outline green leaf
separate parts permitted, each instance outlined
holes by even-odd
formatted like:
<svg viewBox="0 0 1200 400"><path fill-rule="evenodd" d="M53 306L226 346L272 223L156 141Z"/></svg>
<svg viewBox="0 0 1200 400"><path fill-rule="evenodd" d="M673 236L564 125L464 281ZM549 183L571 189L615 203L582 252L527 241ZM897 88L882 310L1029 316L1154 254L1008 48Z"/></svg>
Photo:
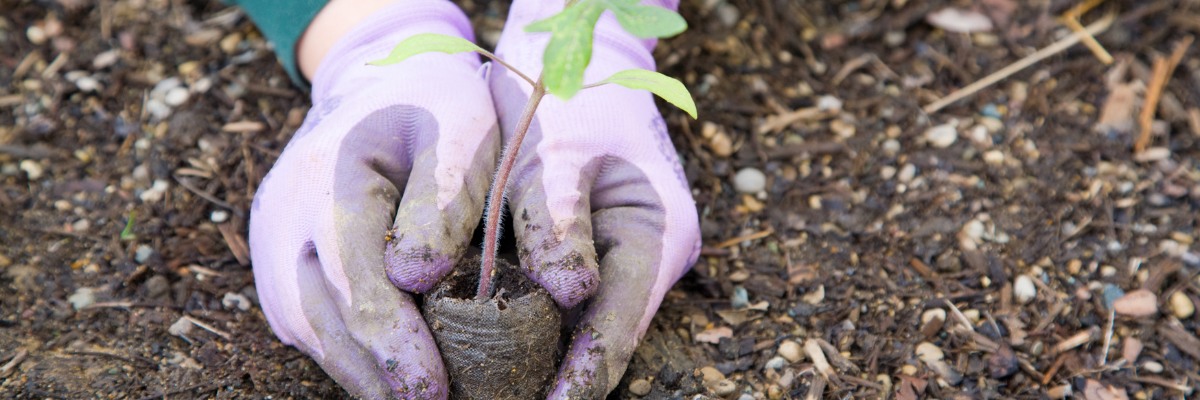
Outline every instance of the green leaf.
<svg viewBox="0 0 1200 400"><path fill-rule="evenodd" d="M438 34L417 34L406 39L394 47L390 54L385 58L369 62L368 65L381 66L394 64L416 55L432 52L438 52L450 54L473 51L480 52L485 51L475 44L460 37Z"/></svg>
<svg viewBox="0 0 1200 400"><path fill-rule="evenodd" d="M136 216L136 211L130 211L129 216L127 222L125 226L119 235L119 239L123 241L127 241L136 238L136 236L133 232Z"/></svg>
<svg viewBox="0 0 1200 400"><path fill-rule="evenodd" d="M693 118L697 118L697 110L693 99L689 92L682 82L658 72L640 69L631 69L618 72L599 83L608 83L617 84L632 89L647 90L653 93L686 112Z"/></svg>
<svg viewBox="0 0 1200 400"><path fill-rule="evenodd" d="M613 11L619 23L627 31L638 38L664 38L674 36L687 29L687 24L683 17L673 11L660 7L642 5L636 0L631 1L625 0L607 0L608 8Z"/></svg>
<svg viewBox="0 0 1200 400"><path fill-rule="evenodd" d="M592 54L592 43L594 26L605 9L602 3L592 0L584 0L549 18L531 23L525 29L529 32L553 32L543 56L543 81L548 91L564 100L568 100L582 88L584 71L590 62Z"/></svg>

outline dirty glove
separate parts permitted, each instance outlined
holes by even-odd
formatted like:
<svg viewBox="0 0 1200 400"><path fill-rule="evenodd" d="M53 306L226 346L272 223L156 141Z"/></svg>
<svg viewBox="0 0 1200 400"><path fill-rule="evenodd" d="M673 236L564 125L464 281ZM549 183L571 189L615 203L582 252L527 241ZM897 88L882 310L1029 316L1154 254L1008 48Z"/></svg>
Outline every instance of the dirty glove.
<svg viewBox="0 0 1200 400"><path fill-rule="evenodd" d="M447 378L437 347L413 299L394 285L393 281L423 284L420 276L400 276L385 267L385 245L391 247L392 265L420 264L422 268L405 268L437 275L461 256L480 217L499 145L494 108L476 54L425 54L388 67L366 66L367 62L382 58L401 40L417 33L437 33L473 39L470 23L457 7L443 0L403 0L369 17L330 50L313 79L312 110L259 188L251 210L250 241L256 285L267 320L278 337L313 357L329 375L353 395L365 398L445 399L447 395Z"/></svg>
<svg viewBox="0 0 1200 400"><path fill-rule="evenodd" d="M531 279L545 287L562 308L585 305L550 398L601 399L617 385L634 350L667 291L694 262L700 248L697 212L664 122L649 92L608 85L581 91L567 103L551 95L544 98L522 146L507 191L521 263ZM528 23L551 16L563 8L564 1L516 0L511 9L496 54L530 76L538 75L549 34L523 32ZM632 68L656 69L651 53L654 42L629 36L607 12L596 29L593 58L584 83L597 82L620 70ZM509 71L496 70L490 82L505 141L509 139L531 91L531 86ZM656 4L674 8L676 0Z"/></svg>

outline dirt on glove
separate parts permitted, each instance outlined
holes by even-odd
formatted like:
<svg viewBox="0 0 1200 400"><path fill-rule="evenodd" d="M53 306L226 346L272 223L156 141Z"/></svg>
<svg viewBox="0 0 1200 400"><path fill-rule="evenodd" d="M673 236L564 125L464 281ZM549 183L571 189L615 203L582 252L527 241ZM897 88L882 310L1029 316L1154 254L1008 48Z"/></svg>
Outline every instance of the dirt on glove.
<svg viewBox="0 0 1200 400"><path fill-rule="evenodd" d="M561 317L558 309L548 292L527 278L509 263L497 260L496 293L492 298L480 301L474 299L479 276L479 257L464 259L425 299L423 312L442 355L450 379L452 399L543 399L557 370Z"/></svg>

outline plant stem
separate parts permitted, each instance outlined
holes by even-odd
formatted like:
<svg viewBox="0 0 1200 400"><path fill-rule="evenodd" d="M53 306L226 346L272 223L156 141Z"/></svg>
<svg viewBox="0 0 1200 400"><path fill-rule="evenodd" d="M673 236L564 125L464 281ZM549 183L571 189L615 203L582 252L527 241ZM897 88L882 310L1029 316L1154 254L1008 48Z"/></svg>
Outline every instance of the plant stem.
<svg viewBox="0 0 1200 400"><path fill-rule="evenodd" d="M495 62L496 62L506 68L507 70L511 71L524 80L532 86L536 86L538 84L535 81L517 69L507 63L502 59L497 56L493 53L482 49L477 49L476 51Z"/></svg>
<svg viewBox="0 0 1200 400"><path fill-rule="evenodd" d="M489 298L492 292L492 276L494 271L499 241L499 228L505 195L506 184L517 157L518 152L525 136L529 129L536 110L546 92L540 76L538 80L533 84L533 90L527 103L516 125L512 139L504 146L501 163L498 168L488 196L485 214L484 243L480 278L476 297L477 301Z"/></svg>

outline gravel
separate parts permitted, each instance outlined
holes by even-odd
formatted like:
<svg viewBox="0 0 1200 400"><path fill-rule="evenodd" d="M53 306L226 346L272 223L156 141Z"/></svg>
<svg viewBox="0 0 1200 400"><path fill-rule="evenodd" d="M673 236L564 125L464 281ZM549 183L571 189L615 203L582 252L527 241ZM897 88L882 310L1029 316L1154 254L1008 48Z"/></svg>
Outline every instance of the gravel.
<svg viewBox="0 0 1200 400"><path fill-rule="evenodd" d="M734 187L738 192L748 194L754 194L764 190L766 187L766 177L764 173L756 168L749 167L741 169L737 172L734 178Z"/></svg>

